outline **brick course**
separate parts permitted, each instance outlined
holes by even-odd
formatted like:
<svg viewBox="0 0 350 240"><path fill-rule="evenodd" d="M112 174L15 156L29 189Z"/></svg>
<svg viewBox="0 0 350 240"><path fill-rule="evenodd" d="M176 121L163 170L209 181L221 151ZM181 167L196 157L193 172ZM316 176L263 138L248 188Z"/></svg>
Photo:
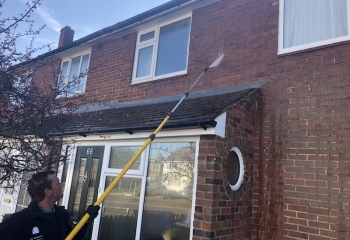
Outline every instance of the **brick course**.
<svg viewBox="0 0 350 240"><path fill-rule="evenodd" d="M206 211L201 211L201 214L195 214L194 231L194 235L201 239L250 239L252 228L252 213L253 209L252 192L252 170L254 151L254 138L252 141L249 136L254 132L254 122L256 110L256 93L243 101L227 112L226 129L226 138L222 138L213 136L201 136L199 153L200 159L198 164L207 166L198 170L198 176L196 205L198 209L206 209ZM230 190L225 189L228 182L226 175L229 174L225 168L225 162L231 149L236 146L240 148L244 159L245 171L244 178L244 182L240 189L232 195L229 195ZM207 186L205 189L201 183L204 182ZM213 152L206 150L215 148Z"/></svg>

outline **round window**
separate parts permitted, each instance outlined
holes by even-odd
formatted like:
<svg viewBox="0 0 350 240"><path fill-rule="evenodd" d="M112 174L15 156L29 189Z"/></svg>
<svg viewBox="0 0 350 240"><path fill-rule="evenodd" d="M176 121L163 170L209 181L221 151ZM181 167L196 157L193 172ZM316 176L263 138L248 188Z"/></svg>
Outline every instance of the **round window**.
<svg viewBox="0 0 350 240"><path fill-rule="evenodd" d="M230 152L227 159L226 165L227 169L226 168L227 174L227 179L231 188L231 189L235 191L239 189L243 181L243 178L244 168L242 155L240 151L237 147L233 147Z"/></svg>

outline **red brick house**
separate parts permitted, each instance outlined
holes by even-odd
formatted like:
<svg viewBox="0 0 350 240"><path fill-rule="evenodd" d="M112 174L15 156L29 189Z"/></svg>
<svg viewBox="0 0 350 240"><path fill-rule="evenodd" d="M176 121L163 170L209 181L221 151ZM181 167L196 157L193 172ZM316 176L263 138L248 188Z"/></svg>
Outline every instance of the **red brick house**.
<svg viewBox="0 0 350 240"><path fill-rule="evenodd" d="M44 56L56 56L57 66L67 77L85 67L93 69L82 83L67 93L70 98L83 94L86 99L106 103L89 106L89 111L84 113L89 126L88 130L77 127L66 134L75 139L77 148L71 150L72 160L59 170L66 187L62 201L75 218L79 218L84 208L100 195L134 153L193 83L202 71L221 54L226 55L220 66L208 70L161 132L127 173L121 182L103 203L100 216L96 219L90 233L93 239L159 239L169 231L183 239L310 239L349 239L350 211L350 177L349 123L350 74L348 69L350 57L350 0L174 0L73 42L71 28L61 29L60 47ZM43 67L42 73L37 75L36 81L44 80L48 73ZM18 210L26 200L21 197L17 202Z"/></svg>

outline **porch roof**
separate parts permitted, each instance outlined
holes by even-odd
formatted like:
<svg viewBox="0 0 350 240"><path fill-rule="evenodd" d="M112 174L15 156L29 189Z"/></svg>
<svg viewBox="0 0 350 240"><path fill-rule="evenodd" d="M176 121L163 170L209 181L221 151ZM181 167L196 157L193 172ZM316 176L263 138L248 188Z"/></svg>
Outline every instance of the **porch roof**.
<svg viewBox="0 0 350 240"><path fill-rule="evenodd" d="M168 114L176 105L183 95L174 96L117 104L113 108L106 104L105 107L91 106L87 107L81 114L84 123L82 127L73 127L71 132L66 132L67 135L78 134L84 136L90 133L123 132L132 133L136 131L151 130L155 130ZM210 90L192 93L184 100L164 126L163 129L176 128L189 128L200 127L205 129L208 127L215 127L216 123L215 119L251 94L266 86L266 82L249 84L219 89Z"/></svg>

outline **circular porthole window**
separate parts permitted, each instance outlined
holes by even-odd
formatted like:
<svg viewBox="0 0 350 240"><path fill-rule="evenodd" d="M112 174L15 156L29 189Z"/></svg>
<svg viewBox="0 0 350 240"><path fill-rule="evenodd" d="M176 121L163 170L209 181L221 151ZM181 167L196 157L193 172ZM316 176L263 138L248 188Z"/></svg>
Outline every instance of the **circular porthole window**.
<svg viewBox="0 0 350 240"><path fill-rule="evenodd" d="M240 151L237 147L233 147L230 152L228 156L226 164L227 178L228 181L231 189L234 191L238 190L243 182L244 168L243 160L242 155Z"/></svg>

